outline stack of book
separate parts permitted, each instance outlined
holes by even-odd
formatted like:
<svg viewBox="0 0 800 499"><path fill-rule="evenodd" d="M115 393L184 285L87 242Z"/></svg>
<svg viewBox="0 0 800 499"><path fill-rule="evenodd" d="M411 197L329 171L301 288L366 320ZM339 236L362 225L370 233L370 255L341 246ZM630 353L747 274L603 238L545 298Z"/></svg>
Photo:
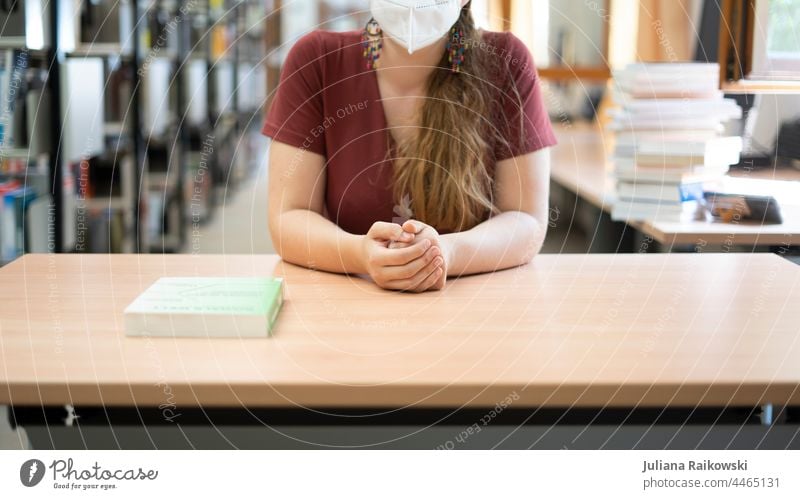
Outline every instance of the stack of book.
<svg viewBox="0 0 800 499"><path fill-rule="evenodd" d="M719 68L717 64L703 63L638 63L615 73L615 99L619 106L610 112L612 120L609 129L616 133L613 160L617 192L612 214L613 220L677 220L686 214L691 217L703 195L703 184L714 181L725 175L731 165L739 162L742 145L741 137L724 136L724 122L741 118L741 109L733 99L725 99L718 88Z"/></svg>

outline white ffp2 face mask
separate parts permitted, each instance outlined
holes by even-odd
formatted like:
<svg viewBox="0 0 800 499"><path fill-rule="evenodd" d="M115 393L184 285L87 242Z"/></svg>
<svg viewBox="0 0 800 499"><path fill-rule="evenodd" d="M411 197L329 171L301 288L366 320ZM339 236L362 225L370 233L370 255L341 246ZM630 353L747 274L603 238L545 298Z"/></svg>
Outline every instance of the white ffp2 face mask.
<svg viewBox="0 0 800 499"><path fill-rule="evenodd" d="M383 31L407 49L409 54L434 43L449 32L458 19L462 8L460 0L371 0L371 13Z"/></svg>

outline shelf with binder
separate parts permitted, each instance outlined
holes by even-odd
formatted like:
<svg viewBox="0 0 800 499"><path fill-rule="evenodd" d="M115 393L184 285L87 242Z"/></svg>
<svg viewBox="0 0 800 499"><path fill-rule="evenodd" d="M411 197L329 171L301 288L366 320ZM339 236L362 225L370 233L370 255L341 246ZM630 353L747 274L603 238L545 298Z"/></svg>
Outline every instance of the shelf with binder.
<svg viewBox="0 0 800 499"><path fill-rule="evenodd" d="M103 155L91 158L72 165L73 171L72 175L76 180L76 210L78 222L75 252L130 252L134 246L132 226L134 214L132 210L136 188L134 184L134 166L132 157L128 155L117 157L113 152L107 152Z"/></svg>
<svg viewBox="0 0 800 499"><path fill-rule="evenodd" d="M294 42L311 29L321 29L333 31L361 30L369 19L369 0L266 0L268 14L264 18L265 65L267 70L266 88L271 92L267 95L270 100L273 96L272 91L277 88L280 80L280 72L287 55ZM265 109L270 105L268 100Z"/></svg>
<svg viewBox="0 0 800 499"><path fill-rule="evenodd" d="M77 5L76 25L76 52L83 50L92 50L100 52L116 49L116 54L128 55L132 54L135 30L134 2L130 0L95 0L82 2Z"/></svg>
<svg viewBox="0 0 800 499"><path fill-rule="evenodd" d="M181 197L181 192L177 189L179 175L165 171L148 171L146 174L148 187L145 196L146 205L144 225L146 233L148 251L161 253L178 252L181 248L183 241L183 217Z"/></svg>
<svg viewBox="0 0 800 499"><path fill-rule="evenodd" d="M98 197L90 198L85 200L85 205L88 209L93 210L105 209L115 211L125 211L130 209L130 202L127 198L119 196L114 197Z"/></svg>
<svg viewBox="0 0 800 499"><path fill-rule="evenodd" d="M10 147L0 149L0 159L4 160L9 159L22 159L28 161L33 159L31 155L31 150L27 148L16 148ZM4 171L0 167L0 172Z"/></svg>
<svg viewBox="0 0 800 499"><path fill-rule="evenodd" d="M97 203L93 203L85 208L83 228L79 228L79 252L88 253L130 253L132 246L128 237L130 233L124 210L116 209Z"/></svg>
<svg viewBox="0 0 800 499"><path fill-rule="evenodd" d="M208 79L209 83L209 95L211 124L215 129L219 125L224 125L223 121L234 114L234 103L232 98L234 89L234 70L235 66L233 62L225 59L221 59L216 61L210 66Z"/></svg>
<svg viewBox="0 0 800 499"><path fill-rule="evenodd" d="M319 5L319 16L323 29L339 31L358 30L363 28L371 16L369 9L369 0L314 0Z"/></svg>
<svg viewBox="0 0 800 499"><path fill-rule="evenodd" d="M136 39L138 46L137 53L139 60L140 68L147 65L147 61L156 57L164 57L172 59L177 59L180 53L178 46L178 31L184 15L180 8L184 2L180 0L169 1L165 0L150 0L146 1L132 0L138 21L136 25Z"/></svg>
<svg viewBox="0 0 800 499"><path fill-rule="evenodd" d="M175 57L166 91L169 95L169 128L164 136L166 140L161 142L151 140L149 150L154 145L161 149L156 156L151 156L149 151L147 232L151 251L162 252L180 252L185 240L186 218L183 213L188 202L184 194L186 182L187 159L191 154L188 143L190 134L200 133L207 122L207 107L208 101L206 88L207 60L198 40L191 37L203 36L195 32L196 18L203 9L202 2L180 1L172 5L162 4L169 12L169 16L159 15L152 17L160 21L168 32L166 37L163 32L159 38L168 41L167 46L173 49Z"/></svg>
<svg viewBox="0 0 800 499"><path fill-rule="evenodd" d="M30 242L14 237L16 254L10 251L9 236L0 241L0 260L7 260L24 251L86 251L79 222L97 218L113 220L114 240L123 244L108 244L112 251L137 249L138 214L144 209L134 194L144 162L139 131L141 120L138 106L136 44L138 29L132 24L136 0L81 2L49 2L44 15L34 16L31 7L41 3L18 0L19 9L11 16L0 40L0 55L0 97L5 105L0 116L0 182L6 190L0 204L23 208L24 212L15 221L25 220L28 212L39 222L28 224L26 233L34 239ZM90 197L81 192L83 178L74 165L90 165L92 183L104 182ZM0 217L0 234L13 232L9 210ZM103 237L95 237L90 250L101 250Z"/></svg>
<svg viewBox="0 0 800 499"><path fill-rule="evenodd" d="M59 64L60 96L60 121L63 129L60 137L58 165L62 175L60 208L63 239L61 250L68 252L81 251L83 244L81 229L82 206L80 190L83 186L84 179L79 175L85 173L74 165L86 165L93 157L101 155L106 148L103 134L104 114L103 90L104 86L104 60L98 56L84 58L66 58Z"/></svg>
<svg viewBox="0 0 800 499"><path fill-rule="evenodd" d="M232 178L234 151L240 137L239 123L237 118L236 85L236 73L237 69L236 48L239 39L238 22L239 11L238 3L210 0L209 7L209 80L210 124L214 138L214 158L211 169L214 186L221 186L225 189L235 188Z"/></svg>
<svg viewBox="0 0 800 499"><path fill-rule="evenodd" d="M178 131L176 126L170 126L164 131L171 139L146 143L145 166L143 173L144 192L140 201L144 206L142 210L144 217L141 222L143 226L144 250L155 252L179 252L183 241L182 204L181 192L184 150L177 137Z"/></svg>
<svg viewBox="0 0 800 499"><path fill-rule="evenodd" d="M125 136L130 133L130 131L125 123L121 122L105 122L103 128L103 132L106 139L113 137Z"/></svg>
<svg viewBox="0 0 800 499"><path fill-rule="evenodd" d="M49 92L44 91L46 76L40 66L47 63L43 61L32 61L25 50L0 50L0 123L0 154L4 157L34 157L49 150L49 137L47 136L49 117L42 113L36 113L40 106L47 108Z"/></svg>
<svg viewBox="0 0 800 499"><path fill-rule="evenodd" d="M0 48L15 48L41 50L49 48L51 41L50 19L51 13L47 3L40 0L11 0L3 3L0 7L0 11L4 20L2 32L0 36Z"/></svg>
<svg viewBox="0 0 800 499"><path fill-rule="evenodd" d="M173 59L159 56L150 60L146 70L141 73L141 126L140 132L144 150L143 177L144 193L140 202L144 204L142 224L145 251L166 252L176 252L180 250L182 225L176 215L180 213L180 199L178 195L181 173L182 144L180 140L178 90L176 83L178 66Z"/></svg>
<svg viewBox="0 0 800 499"><path fill-rule="evenodd" d="M0 179L11 178L23 178L35 175L47 175L49 163L47 156L32 157L27 154L27 149L24 155L22 150L18 150L19 154L15 155L13 150L11 155L4 151L0 152Z"/></svg>
<svg viewBox="0 0 800 499"><path fill-rule="evenodd" d="M137 30L135 19L135 0L98 0L91 2L58 2L55 26L58 56L60 111L63 130L58 169L62 178L59 207L63 226L62 251L130 251L134 247L137 205L132 193L136 183L138 158L137 149L133 144L133 133L124 116L129 111L133 92L133 59ZM125 242L118 245L105 242L102 236L88 237L96 230L101 230L102 220L115 220L115 240Z"/></svg>
<svg viewBox="0 0 800 499"><path fill-rule="evenodd" d="M41 68L47 66L49 59L44 51L33 53L26 48L0 49L0 262L5 263L29 251L48 251L48 216L51 204L50 189L50 168L51 144L49 139L51 110L46 87L46 75Z"/></svg>
<svg viewBox="0 0 800 499"><path fill-rule="evenodd" d="M50 211L51 198L48 194L48 176L41 174L31 174L21 178L16 178L0 176L0 261L6 263L20 256L26 252L48 252L48 241L47 222Z"/></svg>
<svg viewBox="0 0 800 499"><path fill-rule="evenodd" d="M120 44L114 43L95 43L91 44L81 44L75 47L75 49L65 54L68 57L116 57L124 59L132 57L132 54L123 52L123 48Z"/></svg>
<svg viewBox="0 0 800 499"><path fill-rule="evenodd" d="M184 217L193 224L203 223L208 220L214 208L214 186L208 166L214 157L214 152L202 151L188 151L187 156L187 166L184 183L184 197L187 201L184 205Z"/></svg>
<svg viewBox="0 0 800 499"><path fill-rule="evenodd" d="M233 52L235 63L235 111L239 141L232 155L231 168L233 175L229 176L236 184L250 176L258 167L259 160L266 148L266 143L262 140L258 132L263 120L263 112L267 103L269 70L267 64L267 50L268 41L271 37L270 30L276 28L277 23L268 21L279 17L280 1L268 6L268 14L261 23L256 21L256 9L260 2L246 1L240 3L236 10L238 31L241 35L236 41ZM255 36L247 36L248 32Z"/></svg>
<svg viewBox="0 0 800 499"><path fill-rule="evenodd" d="M59 7L58 30L58 51L65 57L97 57L128 58L132 57L136 30L134 19L134 0L95 0L82 2L61 2Z"/></svg>
<svg viewBox="0 0 800 499"><path fill-rule="evenodd" d="M213 30L211 20L210 4L206 2L195 2L187 13L187 22L182 33L182 40L186 49L184 63L180 71L182 107L184 111L181 138L185 152L183 165L182 200L182 215L187 224L195 225L206 221L212 215L215 205L213 195L214 177L217 169L216 156L217 139L213 124L214 106L212 99L215 73L212 69Z"/></svg>
<svg viewBox="0 0 800 499"><path fill-rule="evenodd" d="M105 113L103 127L103 133L106 151L112 151L118 156L130 155L135 156L133 136L134 132L133 117L138 111L132 108L134 92L134 80L135 66L132 61L113 58L106 58L105 72L104 107ZM135 208L132 204L131 209Z"/></svg>

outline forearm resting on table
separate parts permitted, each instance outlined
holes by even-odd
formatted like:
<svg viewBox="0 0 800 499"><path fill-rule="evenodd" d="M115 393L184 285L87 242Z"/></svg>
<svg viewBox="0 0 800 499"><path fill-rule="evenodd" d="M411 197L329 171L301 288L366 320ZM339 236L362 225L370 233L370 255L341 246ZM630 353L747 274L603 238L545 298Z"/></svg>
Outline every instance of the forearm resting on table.
<svg viewBox="0 0 800 499"><path fill-rule="evenodd" d="M290 209L277 214L272 227L272 237L276 250L283 260L298 265L319 270L341 273L365 273L360 255L361 242L359 236L348 233L320 214L306 209Z"/></svg>
<svg viewBox="0 0 800 499"><path fill-rule="evenodd" d="M500 270L517 266L528 262L540 251L546 232L546 226L530 214L519 211L506 211L464 232L446 234L441 236L450 248L451 254L447 272L449 276L455 276Z"/></svg>

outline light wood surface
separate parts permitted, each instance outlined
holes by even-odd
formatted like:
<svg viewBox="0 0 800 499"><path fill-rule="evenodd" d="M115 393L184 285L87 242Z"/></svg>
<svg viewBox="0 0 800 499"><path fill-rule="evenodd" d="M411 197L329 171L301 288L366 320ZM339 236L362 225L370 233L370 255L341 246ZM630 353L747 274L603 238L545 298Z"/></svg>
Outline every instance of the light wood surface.
<svg viewBox="0 0 800 499"><path fill-rule="evenodd" d="M800 244L800 171L786 168L777 170L759 170L734 172L725 180L725 184L748 194L774 195L781 206L784 222L780 224L763 225L750 221L741 221L737 223L726 223L710 220L671 222L641 221L628 221L630 225L665 245L676 244L685 245L712 244L730 247L744 245L780 246ZM557 126L556 131L559 143L552 150L551 178L557 183L607 213L611 213L615 196L614 182L610 175L611 166L608 160L613 149L613 138L608 134L604 134L596 124L579 123L568 126Z"/></svg>
<svg viewBox="0 0 800 499"><path fill-rule="evenodd" d="M492 406L512 395L515 407L748 405L764 402L800 404L800 268L772 254L638 254L630 255L540 255L530 266L452 281L443 292L418 295L386 292L359 278L322 273L283 264L274 256L117 255L27 255L0 270L0 404L85 404L195 407L199 406L430 407ZM160 276L272 276L285 277L288 297L272 339L214 339L126 338L123 333L122 310L135 296Z"/></svg>

